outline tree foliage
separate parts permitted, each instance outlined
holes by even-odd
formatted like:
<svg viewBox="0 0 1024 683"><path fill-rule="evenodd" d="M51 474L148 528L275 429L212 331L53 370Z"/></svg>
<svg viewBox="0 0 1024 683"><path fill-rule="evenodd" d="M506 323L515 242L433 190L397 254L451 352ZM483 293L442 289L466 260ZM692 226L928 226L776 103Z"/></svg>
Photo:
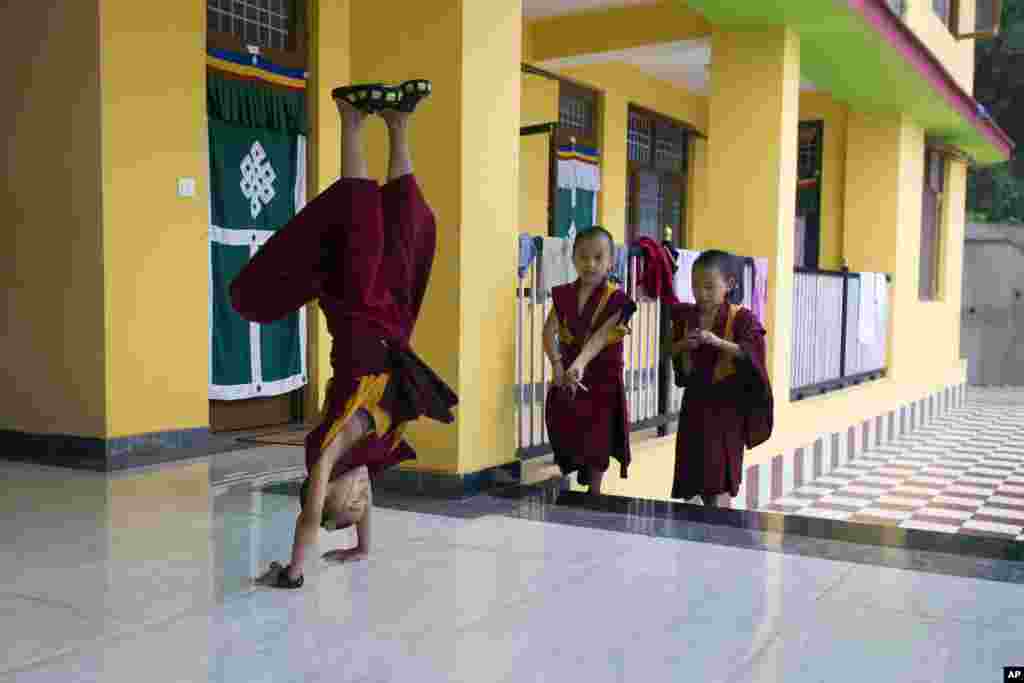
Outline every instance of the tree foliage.
<svg viewBox="0 0 1024 683"><path fill-rule="evenodd" d="M1024 0L1004 0L1000 35L991 40L976 41L974 95L979 102L984 105L998 125L1005 130L1018 145L1024 144ZM973 169L968 178L967 205L970 219L988 222L1024 222L1024 153L1018 152L1012 162L981 169Z"/></svg>

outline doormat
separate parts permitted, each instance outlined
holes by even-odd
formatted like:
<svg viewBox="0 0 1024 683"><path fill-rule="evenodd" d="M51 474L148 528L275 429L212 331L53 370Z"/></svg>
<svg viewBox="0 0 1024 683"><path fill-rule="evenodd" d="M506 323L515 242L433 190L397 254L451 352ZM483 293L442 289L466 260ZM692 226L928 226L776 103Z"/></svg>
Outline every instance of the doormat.
<svg viewBox="0 0 1024 683"><path fill-rule="evenodd" d="M291 427L261 434L249 435L237 438L238 442L265 444L295 446L304 447L305 437L316 427L309 425Z"/></svg>

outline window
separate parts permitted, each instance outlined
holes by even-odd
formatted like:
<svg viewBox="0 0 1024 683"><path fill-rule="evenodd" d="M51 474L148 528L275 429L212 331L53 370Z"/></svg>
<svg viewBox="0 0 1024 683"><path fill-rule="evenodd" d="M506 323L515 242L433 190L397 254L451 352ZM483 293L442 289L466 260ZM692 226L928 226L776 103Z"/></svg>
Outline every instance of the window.
<svg viewBox="0 0 1024 683"><path fill-rule="evenodd" d="M821 206L822 184L822 147L824 132L824 122L820 121L800 121L798 131L797 183L796 204L796 219L794 227L795 248L794 255L794 265L798 267L818 268L820 261Z"/></svg>
<svg viewBox="0 0 1024 683"><path fill-rule="evenodd" d="M207 0L207 15L208 43L210 47L239 52L244 52L248 46L257 46L271 62L287 67L304 69L306 65L303 15L299 10L305 3L294 0Z"/></svg>
<svg viewBox="0 0 1024 683"><path fill-rule="evenodd" d="M659 242L664 241L666 228L671 231L671 243L682 247L685 224L684 211L688 158L689 132L685 125L660 115L635 107L630 107L628 118L627 137L628 179L626 206L629 240L645 236Z"/></svg>
<svg viewBox="0 0 1024 683"><path fill-rule="evenodd" d="M919 298L924 301L936 300L939 296L939 283L943 264L941 260L943 196L948 162L946 157L938 150L926 148L922 199L922 216L920 249Z"/></svg>

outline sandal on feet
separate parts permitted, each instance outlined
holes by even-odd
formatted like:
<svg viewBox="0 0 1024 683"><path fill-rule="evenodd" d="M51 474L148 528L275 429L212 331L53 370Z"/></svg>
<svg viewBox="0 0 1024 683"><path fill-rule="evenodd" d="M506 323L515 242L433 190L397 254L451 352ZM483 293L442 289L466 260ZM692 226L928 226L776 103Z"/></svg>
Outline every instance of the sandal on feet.
<svg viewBox="0 0 1024 683"><path fill-rule="evenodd" d="M419 102L429 96L432 91L432 85L429 80L421 79L414 79L403 83L396 88L401 94L400 100L395 108L400 111L410 113L414 111Z"/></svg>
<svg viewBox="0 0 1024 683"><path fill-rule="evenodd" d="M332 92L332 98L342 100L363 113L370 114L376 113L386 106L395 107L401 98L396 89L380 83L371 83L347 86L335 88Z"/></svg>

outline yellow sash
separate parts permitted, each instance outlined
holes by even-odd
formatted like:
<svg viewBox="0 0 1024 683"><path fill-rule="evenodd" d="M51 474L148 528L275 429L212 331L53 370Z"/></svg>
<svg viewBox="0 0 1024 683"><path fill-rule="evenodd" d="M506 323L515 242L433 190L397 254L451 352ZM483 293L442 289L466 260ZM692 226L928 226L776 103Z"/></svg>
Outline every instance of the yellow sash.
<svg viewBox="0 0 1024 683"><path fill-rule="evenodd" d="M587 339L584 339L581 345L585 344L590 335L596 332L595 324L606 307L612 295L619 287L609 281L605 287L600 300L590 321L590 328ZM558 337L561 344L571 345L574 344L575 339L569 328L567 322L559 316L559 333ZM609 343L615 343L623 338L628 331L625 325L618 325L609 338ZM578 306L578 300L573 303Z"/></svg>

